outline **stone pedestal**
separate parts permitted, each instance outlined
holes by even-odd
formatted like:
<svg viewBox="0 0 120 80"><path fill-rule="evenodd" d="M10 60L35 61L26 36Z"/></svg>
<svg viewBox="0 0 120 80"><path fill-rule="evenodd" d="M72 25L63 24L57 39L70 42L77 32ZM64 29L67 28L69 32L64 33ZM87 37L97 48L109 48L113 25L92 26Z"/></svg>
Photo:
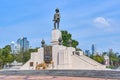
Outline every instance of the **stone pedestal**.
<svg viewBox="0 0 120 80"><path fill-rule="evenodd" d="M58 39L61 37L62 37L61 31L57 29L53 29L55 30L52 30L52 39L51 44L54 45L58 45L59 43Z"/></svg>

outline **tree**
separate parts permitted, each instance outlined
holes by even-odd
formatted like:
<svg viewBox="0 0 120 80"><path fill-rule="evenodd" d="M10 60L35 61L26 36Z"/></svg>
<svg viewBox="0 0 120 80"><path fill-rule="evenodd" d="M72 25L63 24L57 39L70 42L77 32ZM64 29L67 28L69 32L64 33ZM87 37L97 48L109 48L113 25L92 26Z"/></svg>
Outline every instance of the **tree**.
<svg viewBox="0 0 120 80"><path fill-rule="evenodd" d="M8 49L8 51L11 51L11 46L10 45L6 45L3 49Z"/></svg>
<svg viewBox="0 0 120 80"><path fill-rule="evenodd" d="M115 64L119 62L119 57L117 56L116 55L114 52L110 51L109 53L110 65L114 66L117 65Z"/></svg>
<svg viewBox="0 0 120 80"><path fill-rule="evenodd" d="M14 60L14 58L12 54L8 54L7 56L2 56L2 61L3 59L4 64L13 62Z"/></svg>
<svg viewBox="0 0 120 80"><path fill-rule="evenodd" d="M10 45L6 45L3 49L0 50L1 61L3 62L3 65L7 63L11 63L14 59L13 55L11 53L10 55L11 49Z"/></svg>
<svg viewBox="0 0 120 80"><path fill-rule="evenodd" d="M3 61L0 55L0 70L3 66Z"/></svg>
<svg viewBox="0 0 120 80"><path fill-rule="evenodd" d="M104 57L98 55L94 55L96 56L93 56L93 59L98 62L102 64L104 64Z"/></svg>
<svg viewBox="0 0 120 80"><path fill-rule="evenodd" d="M72 40L72 41L72 47L77 48L78 44L79 44L78 41L77 41L73 39L72 39L72 35L66 31L61 31L62 33L63 44L64 46L68 46L68 41L71 40ZM81 50L80 48L79 50Z"/></svg>
<svg viewBox="0 0 120 80"><path fill-rule="evenodd" d="M23 53L19 53L19 54L14 55L16 61L19 62L23 62Z"/></svg>
<svg viewBox="0 0 120 80"><path fill-rule="evenodd" d="M32 52L37 52L39 48L39 47L34 48L36 49L31 48L33 49L29 49L30 54Z"/></svg>
<svg viewBox="0 0 120 80"><path fill-rule="evenodd" d="M102 54L103 58L106 54L107 55L109 54L107 52L103 52Z"/></svg>
<svg viewBox="0 0 120 80"><path fill-rule="evenodd" d="M34 48L36 49L28 49L30 50L26 52L22 52L16 55L15 56L15 60L19 62L25 63L26 62L30 59L30 56L32 52L37 52L38 50L38 48Z"/></svg>
<svg viewBox="0 0 120 80"><path fill-rule="evenodd" d="M11 46L10 45L6 45L2 50L2 55L7 56L9 53L10 55L11 50Z"/></svg>
<svg viewBox="0 0 120 80"><path fill-rule="evenodd" d="M21 53L20 53L15 56L15 60L19 62L25 63L26 62L30 59L30 52L23 52Z"/></svg>
<svg viewBox="0 0 120 80"><path fill-rule="evenodd" d="M0 49L0 56L2 53L2 49Z"/></svg>

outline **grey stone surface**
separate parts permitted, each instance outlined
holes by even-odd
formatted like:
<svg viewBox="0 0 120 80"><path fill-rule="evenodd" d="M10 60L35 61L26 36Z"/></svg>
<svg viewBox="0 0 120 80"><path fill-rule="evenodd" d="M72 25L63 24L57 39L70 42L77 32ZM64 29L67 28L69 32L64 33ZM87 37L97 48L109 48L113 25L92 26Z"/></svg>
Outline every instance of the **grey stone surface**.
<svg viewBox="0 0 120 80"><path fill-rule="evenodd" d="M33 75L48 76L63 76L78 77L85 77L100 78L106 78L109 79L107 78L114 79L120 79L120 71L105 70L19 70L21 71L17 70L8 70L10 71L6 70L4 71L0 71L0 75Z"/></svg>

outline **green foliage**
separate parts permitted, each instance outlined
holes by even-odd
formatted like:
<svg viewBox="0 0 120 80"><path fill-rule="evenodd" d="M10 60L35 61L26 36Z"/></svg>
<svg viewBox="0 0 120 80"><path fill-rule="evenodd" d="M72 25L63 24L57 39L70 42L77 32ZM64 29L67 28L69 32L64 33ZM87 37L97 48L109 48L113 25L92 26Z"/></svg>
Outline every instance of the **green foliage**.
<svg viewBox="0 0 120 80"><path fill-rule="evenodd" d="M6 57L7 57L8 53L9 55L11 51L11 49L10 45L6 45L2 50L2 55Z"/></svg>
<svg viewBox="0 0 120 80"><path fill-rule="evenodd" d="M72 47L76 48L78 45L79 44L78 41L77 41L73 39L72 39L72 35L66 31L61 31L62 33L63 44L64 46L68 46L68 41L71 40L72 40L72 46ZM80 50L81 50L81 49L80 48Z"/></svg>
<svg viewBox="0 0 120 80"><path fill-rule="evenodd" d="M6 50L11 51L11 46L10 45L6 45L3 49L8 49Z"/></svg>
<svg viewBox="0 0 120 80"><path fill-rule="evenodd" d="M113 66L106 66L106 68L110 68L111 69L115 67Z"/></svg>
<svg viewBox="0 0 120 80"><path fill-rule="evenodd" d="M66 31L61 31L62 33L63 44L64 46L68 46L68 44L67 44L69 39L71 39L71 34L70 34Z"/></svg>
<svg viewBox="0 0 120 80"><path fill-rule="evenodd" d="M38 48L34 48L36 49L29 49L29 51L20 53L16 55L15 56L15 60L19 62L25 63L26 62L30 59L30 56L32 52L37 52L38 50Z"/></svg>
<svg viewBox="0 0 120 80"><path fill-rule="evenodd" d="M0 56L2 53L2 49L0 49Z"/></svg>
<svg viewBox="0 0 120 80"><path fill-rule="evenodd" d="M3 61L0 55L0 69L1 69L3 65Z"/></svg>
<svg viewBox="0 0 120 80"><path fill-rule="evenodd" d="M0 58L0 63L3 63L3 61L1 57Z"/></svg>
<svg viewBox="0 0 120 80"><path fill-rule="evenodd" d="M104 57L97 55L92 57L94 58L93 59L98 62L102 64L104 63Z"/></svg>
<svg viewBox="0 0 120 80"><path fill-rule="evenodd" d="M119 62L119 56L118 56L113 52L109 52L110 65L115 66L117 65L115 64Z"/></svg>
<svg viewBox="0 0 120 80"><path fill-rule="evenodd" d="M23 63L26 63L30 58L30 56L31 52L25 52L27 53L23 53Z"/></svg>
<svg viewBox="0 0 120 80"><path fill-rule="evenodd" d="M14 55L15 60L18 62L23 62L23 53L19 53L19 54Z"/></svg>
<svg viewBox="0 0 120 80"><path fill-rule="evenodd" d="M79 41L73 40L72 41L72 47L76 48L79 43L77 42Z"/></svg>
<svg viewBox="0 0 120 80"><path fill-rule="evenodd" d="M7 56L2 56L2 61L3 59L4 64L13 62L14 60L14 58L12 54L8 54Z"/></svg>
<svg viewBox="0 0 120 80"><path fill-rule="evenodd" d="M38 51L38 47L34 48L36 49L29 49L29 52L37 52Z"/></svg>
<svg viewBox="0 0 120 80"><path fill-rule="evenodd" d="M76 48L76 51L83 51L79 48Z"/></svg>
<svg viewBox="0 0 120 80"><path fill-rule="evenodd" d="M108 53L107 52L103 52L102 55L103 56L108 55Z"/></svg>
<svg viewBox="0 0 120 80"><path fill-rule="evenodd" d="M110 68L112 66L113 67L120 66L120 55L117 54L119 53L115 53L111 51L109 52L104 52L103 51L102 56L98 55L95 56L91 54L90 57L91 58L97 61L98 62L103 64L105 61L104 56L107 55L109 56L109 62L110 60L109 64L110 62Z"/></svg>
<svg viewBox="0 0 120 80"><path fill-rule="evenodd" d="M10 45L6 45L3 49L0 50L0 55L2 60L4 64L9 63L11 63L14 59L14 57L11 53L10 55L11 49Z"/></svg>
<svg viewBox="0 0 120 80"><path fill-rule="evenodd" d="M20 53L16 55L15 56L15 60L19 62L25 63L26 62L30 59L30 52L22 52L24 53Z"/></svg>

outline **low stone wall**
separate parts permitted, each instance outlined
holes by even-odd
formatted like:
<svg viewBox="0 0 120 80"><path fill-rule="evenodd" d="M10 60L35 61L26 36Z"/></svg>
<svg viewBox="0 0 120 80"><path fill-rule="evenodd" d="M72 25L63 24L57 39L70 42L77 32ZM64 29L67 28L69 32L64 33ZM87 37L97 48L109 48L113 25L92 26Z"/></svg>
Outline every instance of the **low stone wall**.
<svg viewBox="0 0 120 80"><path fill-rule="evenodd" d="M37 70L39 71L35 70L19 70L21 71L15 70L10 70L12 71L5 70L7 71L0 71L0 75L32 75L47 76L63 76L78 77L85 77L100 78L106 78L109 79L107 78L112 79L120 79L120 71L105 70Z"/></svg>

